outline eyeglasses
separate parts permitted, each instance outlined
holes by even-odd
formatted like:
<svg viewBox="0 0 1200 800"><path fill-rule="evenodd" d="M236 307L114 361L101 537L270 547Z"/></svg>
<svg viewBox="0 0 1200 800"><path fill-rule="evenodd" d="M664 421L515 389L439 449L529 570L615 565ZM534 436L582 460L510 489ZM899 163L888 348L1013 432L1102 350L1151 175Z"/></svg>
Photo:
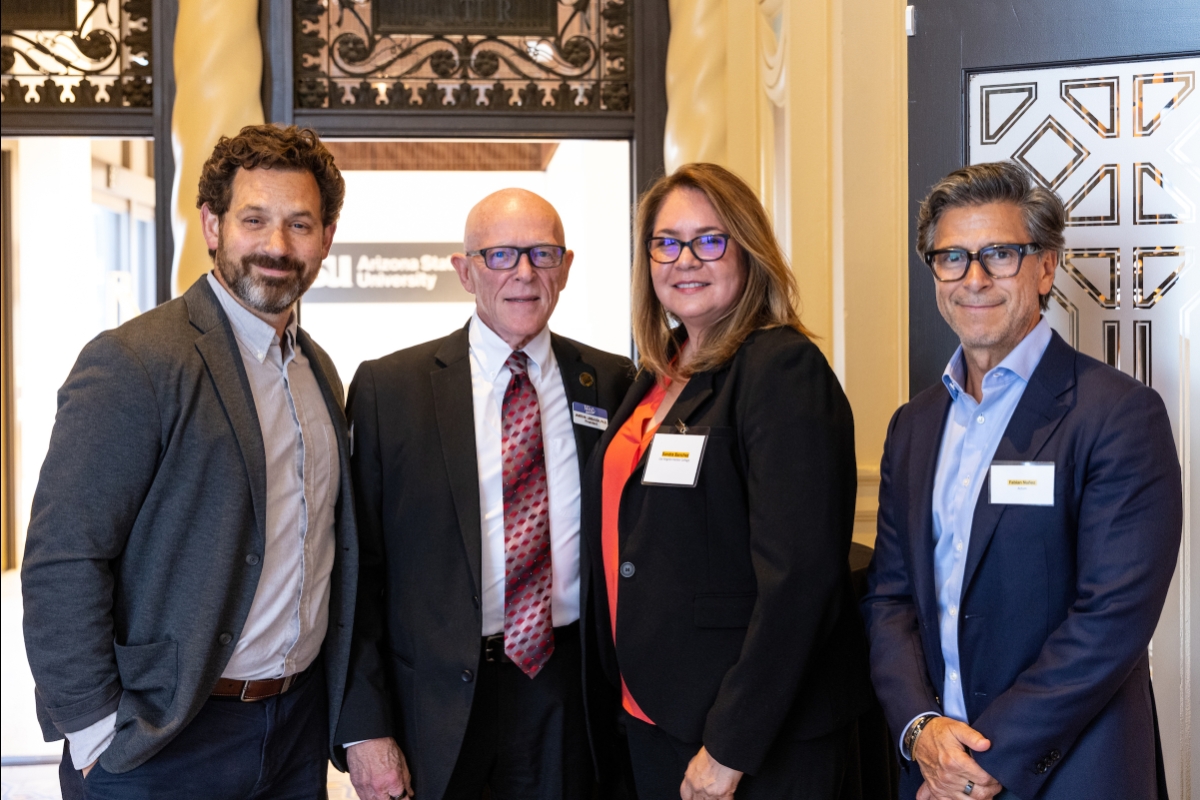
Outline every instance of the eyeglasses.
<svg viewBox="0 0 1200 800"><path fill-rule="evenodd" d="M523 254L527 254L531 265L540 269L551 269L561 266L566 249L562 246L543 244L523 248L512 246L499 246L466 252L467 256L481 256L486 267L491 270L507 270L515 268Z"/></svg>
<svg viewBox="0 0 1200 800"><path fill-rule="evenodd" d="M648 252L654 262L666 264L676 262L686 246L699 261L706 262L718 260L724 255L730 235L726 234L706 234L685 242L674 238L657 237L648 239L646 243Z"/></svg>
<svg viewBox="0 0 1200 800"><path fill-rule="evenodd" d="M948 248L931 251L925 254L924 258L934 275L935 279L941 282L954 282L964 278L972 261L979 261L984 271L992 278L1011 278L1019 272L1024 256L1041 251L1042 247L1034 242L1026 244L995 244L974 252L961 248Z"/></svg>

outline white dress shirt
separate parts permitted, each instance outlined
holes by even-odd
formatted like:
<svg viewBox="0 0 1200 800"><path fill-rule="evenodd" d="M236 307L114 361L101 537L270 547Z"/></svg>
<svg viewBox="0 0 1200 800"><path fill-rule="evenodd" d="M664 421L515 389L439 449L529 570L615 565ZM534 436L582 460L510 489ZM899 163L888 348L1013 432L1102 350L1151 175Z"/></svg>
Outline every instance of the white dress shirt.
<svg viewBox="0 0 1200 800"><path fill-rule="evenodd" d="M552 624L557 628L577 621L580 613L580 473L570 405L553 351L548 327L544 329L521 350L528 356L528 375L537 394L541 412L543 443L550 504L549 517L552 559ZM511 375L505 363L513 349L474 314L468 326L482 534L482 635L487 636L504 631L505 553L502 461L502 403Z"/></svg>
<svg viewBox="0 0 1200 800"><path fill-rule="evenodd" d="M223 677L241 680L278 678L304 671L319 655L327 627L331 575L335 556L335 508L341 480L336 435L324 398L307 357L296 346L296 324L294 315L281 340L274 328L238 303L211 273L206 278L230 321L248 378L263 438L266 463L266 520L265 543L255 597ZM86 728L68 734L73 765L79 770L96 760L111 742L115 732L115 712Z"/></svg>

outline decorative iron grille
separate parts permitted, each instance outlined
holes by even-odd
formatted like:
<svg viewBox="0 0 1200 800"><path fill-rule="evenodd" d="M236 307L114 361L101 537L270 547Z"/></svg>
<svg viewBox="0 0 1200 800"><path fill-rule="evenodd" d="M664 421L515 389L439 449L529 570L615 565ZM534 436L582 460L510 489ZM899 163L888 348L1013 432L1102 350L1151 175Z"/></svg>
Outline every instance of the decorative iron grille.
<svg viewBox="0 0 1200 800"><path fill-rule="evenodd" d="M0 79L0 106L28 110L63 108L152 108L152 0L89 0L80 0L77 13L68 13L60 23L61 29L25 29L24 24L48 17L44 10L36 7L40 0L17 1L5 9L0 54L3 75Z"/></svg>
<svg viewBox="0 0 1200 800"><path fill-rule="evenodd" d="M631 0L294 0L294 43L295 105L299 109L597 112L632 112Z"/></svg>

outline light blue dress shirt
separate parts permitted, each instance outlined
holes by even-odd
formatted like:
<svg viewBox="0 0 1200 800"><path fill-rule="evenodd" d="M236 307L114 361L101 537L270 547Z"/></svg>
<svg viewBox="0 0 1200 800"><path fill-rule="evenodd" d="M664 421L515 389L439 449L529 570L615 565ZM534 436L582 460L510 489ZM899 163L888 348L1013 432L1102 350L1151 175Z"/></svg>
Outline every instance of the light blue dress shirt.
<svg viewBox="0 0 1200 800"><path fill-rule="evenodd" d="M934 577L937 596L941 647L945 665L943 695L943 714L963 722L968 722L961 677L961 665L958 644L959 605L974 512L995 452L1032 374L1040 361L1051 338L1051 329L1044 316L1030 333L995 367L984 376L982 382L982 401L978 402L962 388L966 382L966 370L961 346L951 359L942 377L952 401L943 432L933 490Z"/></svg>

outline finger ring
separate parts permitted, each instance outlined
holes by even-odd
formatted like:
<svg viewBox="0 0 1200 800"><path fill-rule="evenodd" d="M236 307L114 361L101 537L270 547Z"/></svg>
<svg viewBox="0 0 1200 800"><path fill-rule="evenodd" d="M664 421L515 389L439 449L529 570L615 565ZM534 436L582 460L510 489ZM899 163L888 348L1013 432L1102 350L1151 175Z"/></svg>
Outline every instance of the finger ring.
<svg viewBox="0 0 1200 800"><path fill-rule="evenodd" d="M963 791L965 795L970 795L972 792L975 786L974 782L969 779Z"/></svg>

